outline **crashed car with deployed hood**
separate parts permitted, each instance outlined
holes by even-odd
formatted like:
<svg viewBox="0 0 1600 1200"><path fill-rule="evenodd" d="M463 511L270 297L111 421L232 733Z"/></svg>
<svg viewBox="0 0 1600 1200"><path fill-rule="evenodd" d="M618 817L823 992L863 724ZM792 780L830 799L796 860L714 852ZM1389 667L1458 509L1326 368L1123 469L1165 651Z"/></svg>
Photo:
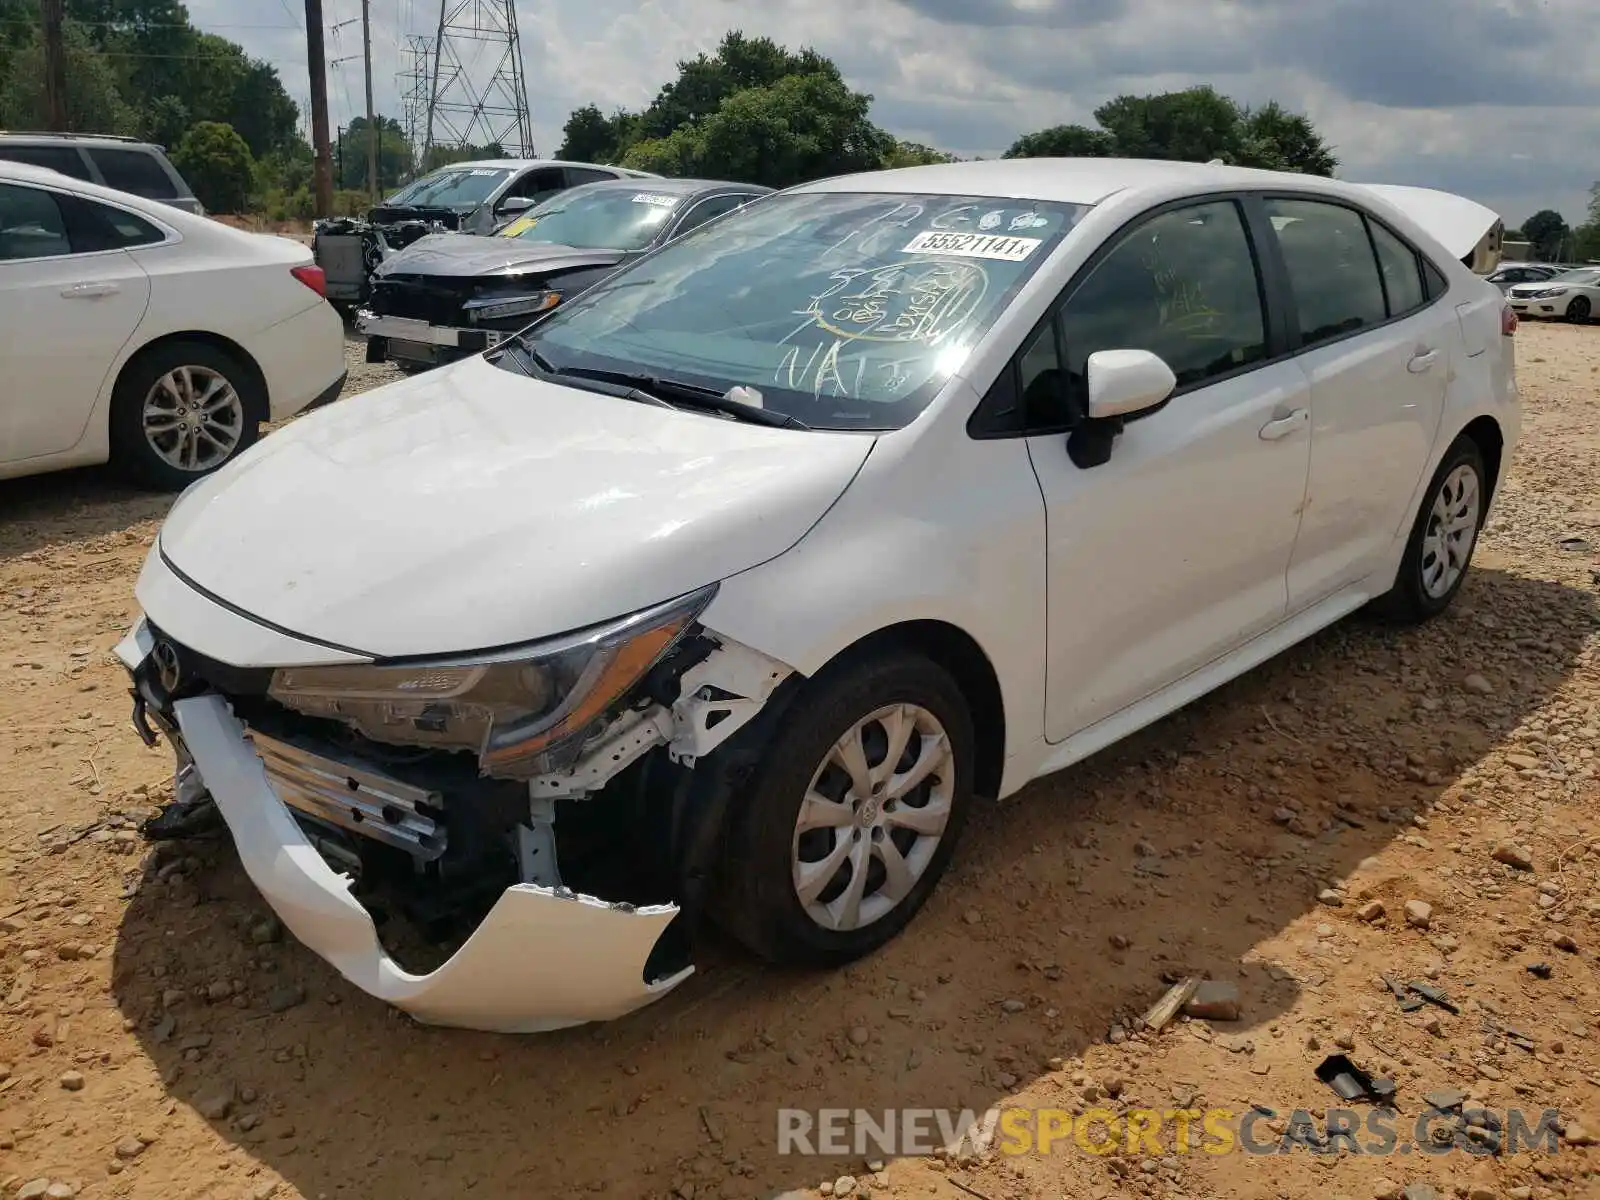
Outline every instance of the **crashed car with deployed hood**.
<svg viewBox="0 0 1600 1200"><path fill-rule="evenodd" d="M759 185L686 179L597 182L567 191L516 220L491 239L441 233L429 236L384 261L374 274L368 307L357 313L357 329L367 336L368 362L394 361L409 366L433 366L484 350L637 257L771 191Z"/></svg>
<svg viewBox="0 0 1600 1200"><path fill-rule="evenodd" d="M1462 264L1497 216L1467 209L1312 176L1175 162L1028 159L947 164L832 178L774 194L656 249L489 351L298 420L183 496L166 519L136 586L143 614L117 650L133 679L136 727L174 747L180 811L225 820L247 873L295 936L360 987L427 1022L524 1032L619 1016L669 992L691 974L695 929L713 920L770 961L839 965L883 946L911 920L941 877L977 797L1005 797L1162 717L1366 604L1413 622L1444 612L1458 591L1519 433L1511 315L1495 288Z"/></svg>

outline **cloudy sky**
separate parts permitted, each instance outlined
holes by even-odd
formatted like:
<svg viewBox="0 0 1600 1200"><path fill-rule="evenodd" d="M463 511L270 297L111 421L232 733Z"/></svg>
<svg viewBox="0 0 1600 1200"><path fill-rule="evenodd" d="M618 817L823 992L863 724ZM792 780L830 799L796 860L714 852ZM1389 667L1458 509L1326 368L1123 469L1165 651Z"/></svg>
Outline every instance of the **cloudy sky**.
<svg viewBox="0 0 1600 1200"><path fill-rule="evenodd" d="M1091 111L1111 95L1169 90L1205 82L1248 104L1272 99L1309 114L1337 150L1345 179L1435 186L1463 193L1497 208L1511 225L1547 205L1581 221L1590 184L1600 173L1600 4L1593 0L805 0L517 0L537 149L553 153L566 115L578 104L641 107L674 72L675 61L712 48L729 27L817 49L835 59L852 85L875 96L874 119L895 134L965 155L998 155L1018 133L1064 122L1092 123ZM273 63L302 105L307 94L301 0L189 0L194 21ZM372 0L375 91L378 111L398 116L403 47L408 33L431 33L438 19L438 0ZM363 107L358 0L323 0L327 23L351 21L328 35L330 67L329 96L336 123ZM468 66L487 74L491 62Z"/></svg>

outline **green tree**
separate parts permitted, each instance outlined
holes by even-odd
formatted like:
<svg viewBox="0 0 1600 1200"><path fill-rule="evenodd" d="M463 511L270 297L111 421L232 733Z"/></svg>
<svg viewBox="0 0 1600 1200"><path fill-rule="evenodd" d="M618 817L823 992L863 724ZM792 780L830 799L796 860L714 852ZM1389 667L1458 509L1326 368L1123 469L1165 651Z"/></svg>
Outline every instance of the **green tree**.
<svg viewBox="0 0 1600 1200"><path fill-rule="evenodd" d="M563 128L563 141L556 153L557 158L571 161L613 164L618 163L636 138L635 129L640 118L620 110L609 118L595 105L591 104L573 110Z"/></svg>
<svg viewBox="0 0 1600 1200"><path fill-rule="evenodd" d="M957 161L956 156L919 143L892 139L889 147L883 157L882 164L885 169L945 163Z"/></svg>
<svg viewBox="0 0 1600 1200"><path fill-rule="evenodd" d="M1004 154L1005 158L1056 157L1108 157L1114 155L1116 148L1115 142L1110 134L1100 129L1093 129L1080 125L1060 125L1020 136Z"/></svg>
<svg viewBox="0 0 1600 1200"><path fill-rule="evenodd" d="M214 212L235 213L244 210L254 181L254 162L248 145L232 126L219 122L201 121L188 131L175 149L172 159L203 204Z"/></svg>
<svg viewBox="0 0 1600 1200"><path fill-rule="evenodd" d="M871 97L850 91L834 74L787 75L770 86L753 86L727 96L714 112L661 138L636 144L623 159L625 166L668 173L737 180L782 187L818 177L878 169L891 149L894 140L867 120Z"/></svg>
<svg viewBox="0 0 1600 1200"><path fill-rule="evenodd" d="M1254 110L1246 110L1207 84L1180 91L1142 96L1128 94L1115 97L1095 110L1096 129L1079 125L1057 126L1020 136L1006 152L1006 157L1124 157L1205 162L1216 158L1232 164L1331 176L1339 161L1308 119L1273 102Z"/></svg>
<svg viewBox="0 0 1600 1200"><path fill-rule="evenodd" d="M1564 218L1557 211L1546 209L1537 212L1528 218L1522 225L1523 240L1530 241L1535 259L1542 261L1559 261L1571 231Z"/></svg>
<svg viewBox="0 0 1600 1200"><path fill-rule="evenodd" d="M379 115L375 118L379 133L378 162L381 192L392 190L408 177L412 168L412 150L403 129L397 120ZM341 141L342 153L337 164L336 187L349 190L367 190L368 163L367 123L364 116L355 116L343 131Z"/></svg>
<svg viewBox="0 0 1600 1200"><path fill-rule="evenodd" d="M87 31L75 23L66 23L62 34L66 53L66 105L69 129L128 136L139 134L140 117L124 97L108 60L96 50ZM6 72L0 76L0 128L44 129L49 127L43 92L44 58L42 42L34 39L18 47L10 58Z"/></svg>

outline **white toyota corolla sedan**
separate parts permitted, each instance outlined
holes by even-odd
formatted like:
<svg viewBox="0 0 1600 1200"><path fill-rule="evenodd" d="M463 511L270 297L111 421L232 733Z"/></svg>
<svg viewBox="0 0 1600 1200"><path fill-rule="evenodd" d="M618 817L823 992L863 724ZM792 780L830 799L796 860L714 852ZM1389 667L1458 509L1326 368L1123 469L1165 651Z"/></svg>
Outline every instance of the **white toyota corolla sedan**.
<svg viewBox="0 0 1600 1200"><path fill-rule="evenodd" d="M176 491L227 462L255 442L260 422L286 417L337 395L345 377L342 325L323 297L323 277L308 248L288 239L244 232L170 206L36 167L0 161L0 479L107 461L141 484Z"/></svg>
<svg viewBox="0 0 1600 1200"><path fill-rule="evenodd" d="M821 181L762 199L658 250L487 354L311 414L190 489L173 508L136 586L144 615L118 649L135 682L137 726L176 750L179 811L221 813L249 875L294 934L359 986L426 1021L522 1032L618 1016L670 991L692 971L688 933L709 918L776 962L840 964L888 942L922 906L980 808L1137 730L1368 603L1409 622L1437 615L1455 598L1519 430L1510 316L1497 289L1461 265L1497 218L1461 197L1203 165L1108 160L960 162Z"/></svg>

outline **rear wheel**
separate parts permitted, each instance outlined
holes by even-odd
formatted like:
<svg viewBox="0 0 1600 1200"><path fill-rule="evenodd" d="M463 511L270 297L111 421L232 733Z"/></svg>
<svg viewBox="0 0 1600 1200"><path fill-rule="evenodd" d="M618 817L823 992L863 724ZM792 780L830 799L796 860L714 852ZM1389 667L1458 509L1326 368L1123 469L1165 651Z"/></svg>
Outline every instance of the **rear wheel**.
<svg viewBox="0 0 1600 1200"><path fill-rule="evenodd" d="M976 738L964 697L947 672L921 656L900 652L850 664L813 680L788 713L757 774L754 789L732 820L721 900L713 909L717 920L756 953L774 962L820 966L841 964L871 952L891 940L918 912L948 864L972 798Z"/></svg>
<svg viewBox="0 0 1600 1200"><path fill-rule="evenodd" d="M1487 506L1488 483L1481 453L1475 442L1463 434L1450 446L1425 493L1393 588L1374 605L1382 616L1404 623L1416 623L1437 615L1450 605L1465 579Z"/></svg>
<svg viewBox="0 0 1600 1200"><path fill-rule="evenodd" d="M1590 319L1592 308L1590 300L1585 296L1580 295L1573 298L1567 307L1566 315L1569 320L1580 323Z"/></svg>
<svg viewBox="0 0 1600 1200"><path fill-rule="evenodd" d="M255 375L229 354L201 342L169 342L137 356L124 370L114 390L110 423L112 465L139 485L175 491L224 465L256 440L260 415L266 407Z"/></svg>

